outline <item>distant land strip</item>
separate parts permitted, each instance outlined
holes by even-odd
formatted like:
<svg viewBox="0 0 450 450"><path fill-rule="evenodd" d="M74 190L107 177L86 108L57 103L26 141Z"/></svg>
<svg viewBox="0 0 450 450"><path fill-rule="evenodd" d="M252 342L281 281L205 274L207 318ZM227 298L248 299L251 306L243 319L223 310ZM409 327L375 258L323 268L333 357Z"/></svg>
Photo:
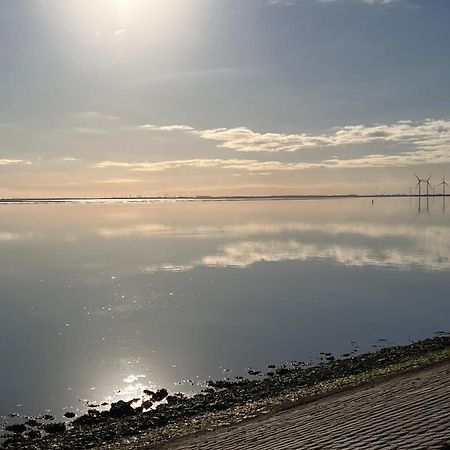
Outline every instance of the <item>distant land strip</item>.
<svg viewBox="0 0 450 450"><path fill-rule="evenodd" d="M0 204L35 203L61 203L106 202L141 202L164 201L253 201L264 200L268 201L281 200L309 200L332 199L371 198L404 198L449 197L450 194L428 194L430 195L422 194L420 196L417 194L397 194L346 194L324 195L254 195L214 196L203 195L193 196L128 196L106 197L47 197L25 198L0 198Z"/></svg>

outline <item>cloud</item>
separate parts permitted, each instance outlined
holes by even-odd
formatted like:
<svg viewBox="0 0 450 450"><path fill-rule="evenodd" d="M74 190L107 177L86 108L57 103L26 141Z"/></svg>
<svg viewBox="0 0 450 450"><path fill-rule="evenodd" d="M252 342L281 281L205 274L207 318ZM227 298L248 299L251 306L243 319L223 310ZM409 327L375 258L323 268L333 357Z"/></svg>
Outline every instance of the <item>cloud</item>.
<svg viewBox="0 0 450 450"><path fill-rule="evenodd" d="M131 183L135 183L140 181L142 181L138 179L122 178L107 178L109 179L96 180L95 183L104 184L114 184Z"/></svg>
<svg viewBox="0 0 450 450"><path fill-rule="evenodd" d="M84 135L105 135L109 133L108 130L102 128L86 127L73 127L63 130L70 133L74 133Z"/></svg>
<svg viewBox="0 0 450 450"><path fill-rule="evenodd" d="M184 168L216 168L236 170L241 170L251 172L263 172L283 170L297 170L311 167L310 163L284 163L276 161L264 161L241 159L200 159L177 160L154 162L124 162L106 161L95 164L94 168L124 168L132 171L153 172L158 172L175 169Z"/></svg>
<svg viewBox="0 0 450 450"><path fill-rule="evenodd" d="M381 154L370 154L360 158L348 159L334 158L311 163L282 163L274 161L261 162L254 160L203 160L169 161L162 163L142 163L139 168L136 164L132 170L143 170L156 171L171 168L193 166L235 168L252 171L297 170L319 167L334 168L409 166L407 165L450 163L450 121L429 119L416 122L404 120L388 124L365 125L361 124L336 127L330 133L316 134L301 133L291 134L272 132L260 133L244 127L197 130L188 125L168 125L160 126L149 124L137 128L164 132L181 131L197 136L204 140L217 141L219 147L239 152L277 153L282 152L293 152L323 148L334 148L375 144L395 146L411 146L414 150L404 151L393 155Z"/></svg>
<svg viewBox="0 0 450 450"><path fill-rule="evenodd" d="M194 131L194 128L190 126L186 125L175 125L159 126L151 124L140 125L134 128L138 130L160 131Z"/></svg>
<svg viewBox="0 0 450 450"><path fill-rule="evenodd" d="M392 4L399 1L400 0L360 0L360 2L371 5L383 5Z"/></svg>
<svg viewBox="0 0 450 450"><path fill-rule="evenodd" d="M4 166L17 164L24 163L24 161L22 160L3 159L0 159L0 166Z"/></svg>
<svg viewBox="0 0 450 450"><path fill-rule="evenodd" d="M421 149L427 149L445 146L450 146L450 121L429 119L421 122L401 121L390 124L362 125L352 125L336 128L333 133L313 135L305 133L295 134L273 133L275 132L262 133L256 132L245 127L240 127L228 129L222 128L194 131L194 133L204 139L218 141L220 147L242 152L292 152L323 147L332 147L369 144L376 143L405 144L411 144Z"/></svg>
<svg viewBox="0 0 450 450"><path fill-rule="evenodd" d="M75 162L82 161L82 159L70 156L65 157L61 158L62 161L67 162Z"/></svg>
<svg viewBox="0 0 450 450"><path fill-rule="evenodd" d="M391 5L394 3L398 3L402 0L314 0L318 3L334 3L338 4L349 3L370 5L374 6L379 5ZM293 6L304 0L267 0L266 5L271 6Z"/></svg>
<svg viewBox="0 0 450 450"><path fill-rule="evenodd" d="M77 114L76 118L80 120L92 121L93 120L114 121L119 121L118 117L112 115L106 114L101 113L96 111L84 111L78 114Z"/></svg>

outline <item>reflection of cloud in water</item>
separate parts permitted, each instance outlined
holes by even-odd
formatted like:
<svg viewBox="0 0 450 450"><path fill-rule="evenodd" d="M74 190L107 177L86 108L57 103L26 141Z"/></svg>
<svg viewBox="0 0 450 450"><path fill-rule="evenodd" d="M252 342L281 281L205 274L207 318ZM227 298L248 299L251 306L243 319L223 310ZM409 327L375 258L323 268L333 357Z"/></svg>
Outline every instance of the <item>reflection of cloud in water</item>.
<svg viewBox="0 0 450 450"><path fill-rule="evenodd" d="M435 247L436 252L404 252L396 248L374 249L363 247L354 247L342 245L329 245L303 244L294 240L287 241L246 241L224 245L216 255L207 256L202 259L201 265L217 267L245 267L258 262L274 262L294 260L303 261L312 258L328 258L348 266L382 266L406 269L416 266L432 270L450 270L450 254L447 249Z"/></svg>
<svg viewBox="0 0 450 450"><path fill-rule="evenodd" d="M109 238L130 236L134 234L150 236L163 233L171 236L213 238L218 237L227 238L278 235L290 232L291 238L271 240L249 240L229 243L221 245L217 252L184 264L173 262L156 263L142 268L142 271L151 273L160 271L183 272L201 266L228 267L246 267L254 263L264 261L274 262L292 260L306 260L312 258L327 258L349 266L387 266L402 269L421 267L431 270L450 270L450 227L433 226L373 223L335 223L322 225L313 223L289 222L291 223L253 223L233 225L225 225L221 227L210 226L174 227L152 224L119 229L115 232L111 230L103 235ZM340 242L320 242L329 235L335 241L338 236ZM357 244L351 241L352 236L360 239ZM363 243L360 238L366 238Z"/></svg>
<svg viewBox="0 0 450 450"><path fill-rule="evenodd" d="M191 270L194 268L194 265L178 265L167 263L163 264L158 264L147 266L141 269L142 272L145 272L150 273L162 271L169 272L183 272Z"/></svg>
<svg viewBox="0 0 450 450"><path fill-rule="evenodd" d="M0 241L4 241L8 242L9 241L21 241L29 239L31 239L33 235L32 233L17 233L5 231L0 231Z"/></svg>
<svg viewBox="0 0 450 450"><path fill-rule="evenodd" d="M135 375L131 374L122 381L125 383L130 384L134 383L140 379L142 378L146 378L146 375Z"/></svg>
<svg viewBox="0 0 450 450"><path fill-rule="evenodd" d="M343 235L356 235L374 238L383 238L392 237L409 238L417 240L425 237L429 238L450 239L450 228L437 226L407 225L361 222L348 222L325 224L309 222L267 223L256 223L216 226L173 226L158 224L139 224L126 227L119 227L101 228L96 231L99 236L110 239L128 237L155 237L162 234L167 235L185 237L212 238L219 237L239 237L278 234L288 232L313 232L336 236Z"/></svg>

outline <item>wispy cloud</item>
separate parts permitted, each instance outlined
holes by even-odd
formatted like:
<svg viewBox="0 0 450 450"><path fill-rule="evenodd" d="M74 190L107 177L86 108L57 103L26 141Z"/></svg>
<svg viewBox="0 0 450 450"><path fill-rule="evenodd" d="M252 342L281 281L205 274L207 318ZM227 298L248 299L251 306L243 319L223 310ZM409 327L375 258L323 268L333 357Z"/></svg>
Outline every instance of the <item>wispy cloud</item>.
<svg viewBox="0 0 450 450"><path fill-rule="evenodd" d="M24 163L24 161L22 160L4 159L0 159L0 166L4 166L17 164Z"/></svg>
<svg viewBox="0 0 450 450"><path fill-rule="evenodd" d="M279 170L295 170L309 168L312 164L300 163L284 163L276 161L262 161L246 159L199 159L175 160L156 162L128 162L106 161L95 164L94 167L99 168L119 168L128 169L133 171L152 172L159 172L167 170L183 168L216 168L236 170L242 170L252 172Z"/></svg>
<svg viewBox="0 0 450 450"><path fill-rule="evenodd" d="M135 183L140 181L142 181L138 179L124 178L108 178L106 179L96 180L95 183L100 184L118 184Z"/></svg>
<svg viewBox="0 0 450 450"><path fill-rule="evenodd" d="M76 118L80 120L87 121L97 120L108 121L115 121L119 120L117 116L102 113L95 111L84 111L76 115Z"/></svg>
<svg viewBox="0 0 450 450"><path fill-rule="evenodd" d="M356 4L377 5L388 5L402 1L400 0L316 0L317 3L352 3ZM267 5L271 6L275 5L290 6L297 4L302 0L268 0Z"/></svg>
<svg viewBox="0 0 450 450"><path fill-rule="evenodd" d="M82 161L82 159L70 156L67 156L60 159L63 161L66 162L75 162Z"/></svg>
<svg viewBox="0 0 450 450"><path fill-rule="evenodd" d="M151 124L144 124L146 125L142 125L135 127L135 129L140 130L161 131L194 131L194 128L188 125L177 125L179 124L171 125L159 126Z"/></svg>
<svg viewBox="0 0 450 450"><path fill-rule="evenodd" d="M105 129L101 128L87 127L73 127L62 130L69 133L73 133L83 135L105 135L109 133L109 131Z"/></svg>

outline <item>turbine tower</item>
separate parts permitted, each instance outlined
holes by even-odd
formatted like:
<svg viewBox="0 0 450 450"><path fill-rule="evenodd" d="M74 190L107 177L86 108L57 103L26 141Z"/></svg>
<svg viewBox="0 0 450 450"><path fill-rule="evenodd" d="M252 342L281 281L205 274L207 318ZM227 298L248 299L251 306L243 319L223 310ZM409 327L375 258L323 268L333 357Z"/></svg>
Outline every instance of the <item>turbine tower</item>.
<svg viewBox="0 0 450 450"><path fill-rule="evenodd" d="M442 185L442 189L443 193L442 194L444 198L446 195L446 186L448 186L448 184L445 180L445 176L444 176L442 181L439 185L439 186Z"/></svg>
<svg viewBox="0 0 450 450"><path fill-rule="evenodd" d="M431 186L430 182L431 176L430 174L430 177L427 179L423 181L426 182L427 192L427 198L429 195L429 189Z"/></svg>
<svg viewBox="0 0 450 450"><path fill-rule="evenodd" d="M421 195L421 185L422 181L417 175L416 173L415 175L418 181L416 186L416 190L418 186L419 189L419 199Z"/></svg>

